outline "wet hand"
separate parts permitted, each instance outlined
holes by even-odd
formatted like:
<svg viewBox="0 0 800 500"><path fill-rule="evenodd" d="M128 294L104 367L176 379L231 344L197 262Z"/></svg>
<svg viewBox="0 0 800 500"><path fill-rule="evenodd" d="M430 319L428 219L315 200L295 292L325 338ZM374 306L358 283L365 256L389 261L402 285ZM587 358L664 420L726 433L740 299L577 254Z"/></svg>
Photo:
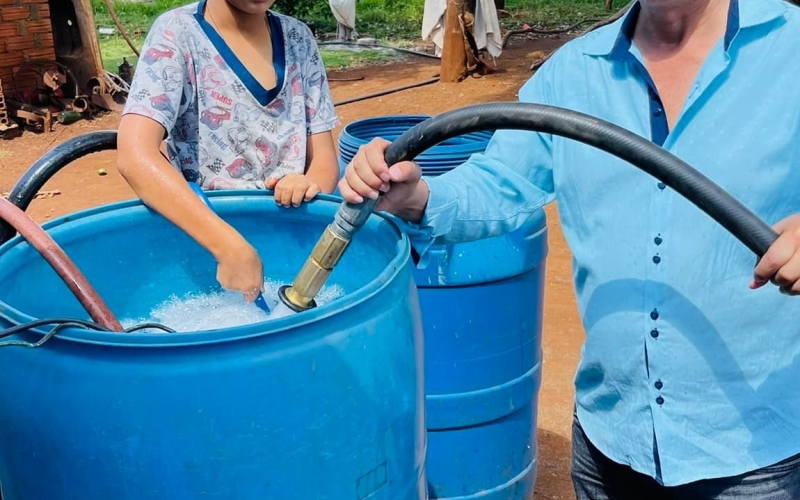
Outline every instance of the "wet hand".
<svg viewBox="0 0 800 500"><path fill-rule="evenodd" d="M241 238L230 243L223 254L218 257L217 280L224 289L234 291L241 292L247 302L253 302L263 290L264 275L262 262L255 248Z"/></svg>
<svg viewBox="0 0 800 500"><path fill-rule="evenodd" d="M750 285L751 290L762 287L770 281L780 288L781 293L789 295L800 295L800 213L785 219L774 226L775 231L779 234L778 239L774 242L765 255L761 258L754 271L754 278Z"/></svg>
<svg viewBox="0 0 800 500"><path fill-rule="evenodd" d="M274 197L277 204L286 207L294 206L298 207L304 202L310 201L322 191L317 184L308 179L305 175L292 173L285 176L280 179L269 178L265 183L266 188L274 190Z"/></svg>
<svg viewBox="0 0 800 500"><path fill-rule="evenodd" d="M412 162L401 162L391 166L387 165L385 161L385 151L391 143L385 139L376 138L366 145L361 147L356 155L347 167L344 175L338 185L339 191L345 200L352 203L361 203L367 198L376 199L380 193L385 193L376 209L386 211L398 215L408 208L411 200L420 190L421 172L419 166Z"/></svg>

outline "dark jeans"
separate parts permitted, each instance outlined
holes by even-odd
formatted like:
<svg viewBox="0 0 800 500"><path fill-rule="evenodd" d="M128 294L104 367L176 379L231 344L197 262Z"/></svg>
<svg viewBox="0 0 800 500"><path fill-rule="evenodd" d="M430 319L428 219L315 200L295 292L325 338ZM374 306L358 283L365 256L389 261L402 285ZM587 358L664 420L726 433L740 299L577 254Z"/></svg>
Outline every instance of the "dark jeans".
<svg viewBox="0 0 800 500"><path fill-rule="evenodd" d="M800 500L800 454L778 463L740 476L700 481L676 487L664 487L648 476L636 472L629 467L611 461L589 442L576 416L573 426L572 478L578 500Z"/></svg>

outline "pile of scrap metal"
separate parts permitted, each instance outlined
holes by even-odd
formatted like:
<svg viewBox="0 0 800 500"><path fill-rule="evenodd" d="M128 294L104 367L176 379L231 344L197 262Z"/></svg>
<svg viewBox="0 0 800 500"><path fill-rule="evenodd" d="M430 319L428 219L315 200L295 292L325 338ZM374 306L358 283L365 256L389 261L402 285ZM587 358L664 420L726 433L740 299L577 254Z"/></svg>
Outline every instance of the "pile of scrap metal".
<svg viewBox="0 0 800 500"><path fill-rule="evenodd" d="M119 71L127 78L105 71L81 86L70 69L57 61L49 60L32 60L24 63L14 73L13 82L5 82L5 95L0 82L0 133L8 135L10 131L20 132L24 129L40 132L52 132L55 121L64 125L86 118L92 118L99 113L111 111L121 111L125 104L130 87L131 67L125 60Z"/></svg>

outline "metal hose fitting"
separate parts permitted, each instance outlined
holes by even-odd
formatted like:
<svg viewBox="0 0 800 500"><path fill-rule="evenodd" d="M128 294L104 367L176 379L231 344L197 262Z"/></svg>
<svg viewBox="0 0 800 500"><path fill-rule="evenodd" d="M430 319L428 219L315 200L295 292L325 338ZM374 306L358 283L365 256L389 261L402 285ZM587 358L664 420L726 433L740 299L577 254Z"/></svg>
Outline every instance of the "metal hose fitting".
<svg viewBox="0 0 800 500"><path fill-rule="evenodd" d="M279 296L282 302L294 311L300 312L317 306L314 299L326 282L330 274L345 252L356 232L361 229L373 211L379 200L375 199L359 204L343 203L337 211L332 222L327 227L313 249L311 254L296 277L291 287L285 286L279 290Z"/></svg>

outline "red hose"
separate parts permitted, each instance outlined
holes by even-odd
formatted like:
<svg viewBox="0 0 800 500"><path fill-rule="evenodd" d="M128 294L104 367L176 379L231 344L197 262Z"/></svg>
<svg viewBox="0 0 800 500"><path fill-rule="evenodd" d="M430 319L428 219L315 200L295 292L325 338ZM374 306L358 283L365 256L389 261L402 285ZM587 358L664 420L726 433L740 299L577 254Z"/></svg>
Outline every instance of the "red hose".
<svg viewBox="0 0 800 500"><path fill-rule="evenodd" d="M0 197L0 217L17 230L45 259L62 279L89 314L93 321L112 331L123 332L122 326L96 291L59 246L32 218L5 198Z"/></svg>

